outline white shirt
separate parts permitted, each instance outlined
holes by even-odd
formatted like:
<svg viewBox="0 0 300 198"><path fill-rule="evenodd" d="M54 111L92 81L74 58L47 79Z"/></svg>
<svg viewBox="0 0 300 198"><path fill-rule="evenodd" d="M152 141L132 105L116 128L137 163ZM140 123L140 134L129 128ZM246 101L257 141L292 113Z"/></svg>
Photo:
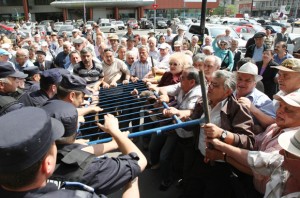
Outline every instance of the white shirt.
<svg viewBox="0 0 300 198"><path fill-rule="evenodd" d="M211 111L210 109L210 105L209 107L211 119L211 123L212 123L220 127L221 123L221 114L220 114L222 106L224 105L224 101L225 101L224 99L223 101L218 103ZM203 156L207 155L206 154L206 141L205 143L206 136L203 128L200 128L200 133L198 147ZM202 118L206 115L203 114L201 118Z"/></svg>

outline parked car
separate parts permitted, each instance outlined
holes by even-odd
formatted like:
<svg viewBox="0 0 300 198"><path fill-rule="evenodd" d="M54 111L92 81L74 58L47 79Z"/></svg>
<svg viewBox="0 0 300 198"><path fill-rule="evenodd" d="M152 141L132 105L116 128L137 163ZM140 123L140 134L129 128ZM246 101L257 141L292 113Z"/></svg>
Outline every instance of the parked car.
<svg viewBox="0 0 300 198"><path fill-rule="evenodd" d="M67 32L68 37L71 37L72 36L72 32L74 28L74 26L72 25L62 25L59 30L58 33L59 36L62 36L62 32L64 31Z"/></svg>
<svg viewBox="0 0 300 198"><path fill-rule="evenodd" d="M148 20L144 20L146 21L141 21L140 26L141 29L153 29L154 27L152 22Z"/></svg>
<svg viewBox="0 0 300 198"><path fill-rule="evenodd" d="M156 26L156 28L160 29L164 29L168 28L168 26L166 22L164 21L157 21Z"/></svg>
<svg viewBox="0 0 300 198"><path fill-rule="evenodd" d="M72 20L67 20L63 23L66 25L72 25Z"/></svg>
<svg viewBox="0 0 300 198"><path fill-rule="evenodd" d="M272 34L279 33L281 32L281 27L280 26L270 25L264 25L263 27L266 29L270 29Z"/></svg>
<svg viewBox="0 0 300 198"><path fill-rule="evenodd" d="M128 25L134 29L138 29L139 28L138 21L136 19L132 18L130 19L128 19L127 24Z"/></svg>
<svg viewBox="0 0 300 198"><path fill-rule="evenodd" d="M0 24L0 30L4 31L2 30L4 30L12 32L14 31L14 28L3 24Z"/></svg>
<svg viewBox="0 0 300 198"><path fill-rule="evenodd" d="M39 25L47 25L49 23L50 24L55 22L52 20L44 20L40 22Z"/></svg>
<svg viewBox="0 0 300 198"><path fill-rule="evenodd" d="M291 24L294 25L296 27L300 27L300 20L296 21L295 21Z"/></svg>
<svg viewBox="0 0 300 198"><path fill-rule="evenodd" d="M205 34L208 35L209 35L214 39L215 39L217 35L224 34L226 29L229 28L231 29L230 37L231 36L239 42L239 48L243 53L246 51L245 44L246 46L246 41L240 38L240 37L232 27L223 25L210 24L206 24L205 30ZM187 38L190 40L191 40L192 36L195 35L199 36L200 39L200 24L192 24L188 27L188 31L186 33Z"/></svg>
<svg viewBox="0 0 300 198"><path fill-rule="evenodd" d="M110 23L101 23L99 24L101 31L105 32L109 32L112 33L116 32L117 28L118 27Z"/></svg>
<svg viewBox="0 0 300 198"><path fill-rule="evenodd" d="M119 30L124 30L125 29L125 25L123 21L112 21L111 23L116 26Z"/></svg>

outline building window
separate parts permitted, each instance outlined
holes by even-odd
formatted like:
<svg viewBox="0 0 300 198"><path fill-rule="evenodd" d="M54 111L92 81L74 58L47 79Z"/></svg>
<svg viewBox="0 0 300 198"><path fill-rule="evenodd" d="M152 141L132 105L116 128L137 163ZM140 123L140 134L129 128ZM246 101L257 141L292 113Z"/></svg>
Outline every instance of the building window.
<svg viewBox="0 0 300 198"><path fill-rule="evenodd" d="M50 5L50 3L51 3L55 0L34 0L35 5Z"/></svg>

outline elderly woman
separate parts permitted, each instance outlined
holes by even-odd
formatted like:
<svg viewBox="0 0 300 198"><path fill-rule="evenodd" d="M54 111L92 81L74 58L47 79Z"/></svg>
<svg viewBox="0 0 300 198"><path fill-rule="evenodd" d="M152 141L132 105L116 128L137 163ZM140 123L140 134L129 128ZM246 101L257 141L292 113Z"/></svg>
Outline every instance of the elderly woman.
<svg viewBox="0 0 300 198"><path fill-rule="evenodd" d="M213 45L214 54L222 60L221 69L225 69L229 71L232 71L234 63L233 55L231 51L227 49L228 45L228 41L224 40L220 40L219 44L218 41L218 39L220 35L216 37L216 38L213 42L212 47Z"/></svg>
<svg viewBox="0 0 300 198"><path fill-rule="evenodd" d="M166 86L180 82L180 76L183 69L183 65L188 66L192 66L193 63L192 62L191 57L183 53L177 52L178 53L174 53L170 56L169 63L170 67L170 71L165 72L161 78L159 82L157 80L143 79L143 81L149 83L147 84L150 84L150 89L151 88L157 87L156 86L151 85L153 82L153 84L157 84L157 86L158 87Z"/></svg>
<svg viewBox="0 0 300 198"><path fill-rule="evenodd" d="M278 66L278 65L273 59L273 51L270 49L265 49L263 53L262 60L263 61L256 62L256 64L258 68L259 75L263 76L262 82L265 88L264 92L268 97L272 99L273 97L273 95L275 95L277 91L276 87L275 78L278 71L277 69L273 68L270 67L273 66Z"/></svg>
<svg viewBox="0 0 300 198"><path fill-rule="evenodd" d="M213 55L213 50L212 46L206 46L202 48L202 53L207 56L212 55Z"/></svg>
<svg viewBox="0 0 300 198"><path fill-rule="evenodd" d="M201 54L196 54L193 58L193 64L194 68L195 68L200 71L204 69L204 60L206 56L207 55Z"/></svg>

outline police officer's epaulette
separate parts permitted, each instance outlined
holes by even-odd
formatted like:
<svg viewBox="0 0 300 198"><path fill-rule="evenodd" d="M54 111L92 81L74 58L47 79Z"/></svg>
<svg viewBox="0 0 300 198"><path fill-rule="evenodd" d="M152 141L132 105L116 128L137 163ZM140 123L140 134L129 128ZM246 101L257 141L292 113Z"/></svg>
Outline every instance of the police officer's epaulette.
<svg viewBox="0 0 300 198"><path fill-rule="evenodd" d="M64 148L58 150L58 156L55 170L50 179L53 180L64 182L65 181L79 181L82 177L84 173L86 167L88 167L92 162L95 157L95 155L87 152L82 151L80 148L74 148L73 150L69 151L68 146L66 147L62 147Z"/></svg>

